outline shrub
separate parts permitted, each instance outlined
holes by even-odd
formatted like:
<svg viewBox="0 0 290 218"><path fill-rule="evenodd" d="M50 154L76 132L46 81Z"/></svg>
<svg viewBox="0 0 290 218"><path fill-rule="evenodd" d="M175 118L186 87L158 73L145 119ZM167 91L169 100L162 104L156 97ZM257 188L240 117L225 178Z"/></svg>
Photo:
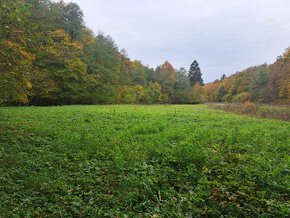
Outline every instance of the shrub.
<svg viewBox="0 0 290 218"><path fill-rule="evenodd" d="M247 92L243 92L237 95L233 98L233 102L246 102L250 100L251 96L251 94Z"/></svg>
<svg viewBox="0 0 290 218"><path fill-rule="evenodd" d="M253 114L253 115L257 113L258 109L258 106L253 103L249 101L246 102L241 106L239 110L240 110L241 113Z"/></svg>

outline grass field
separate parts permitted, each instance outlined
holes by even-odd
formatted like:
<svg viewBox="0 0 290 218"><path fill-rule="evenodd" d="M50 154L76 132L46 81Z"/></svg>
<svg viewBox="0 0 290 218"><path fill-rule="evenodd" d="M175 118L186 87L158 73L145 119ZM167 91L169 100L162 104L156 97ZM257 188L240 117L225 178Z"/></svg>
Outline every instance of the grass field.
<svg viewBox="0 0 290 218"><path fill-rule="evenodd" d="M203 105L147 106L110 105L106 106L21 107L4 107L0 109L0 217L20 216L25 217L85 216L132 217L196 217L201 216L222 217L241 217L245 216L270 217L281 217L289 215L289 165L290 123L283 121L251 118L218 110L210 109Z"/></svg>

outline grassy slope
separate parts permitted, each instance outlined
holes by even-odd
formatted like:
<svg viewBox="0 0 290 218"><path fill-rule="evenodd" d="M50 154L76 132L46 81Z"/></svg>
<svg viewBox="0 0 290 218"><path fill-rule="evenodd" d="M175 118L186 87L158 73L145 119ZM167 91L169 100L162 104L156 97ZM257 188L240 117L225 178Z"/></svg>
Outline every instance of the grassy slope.
<svg viewBox="0 0 290 218"><path fill-rule="evenodd" d="M190 216L208 215L217 216L224 214L229 216L262 215L282 216L289 213L289 198L289 142L290 124L282 121L250 118L217 110L209 109L202 105L196 106L185 105L169 106L130 106L126 105L112 106L85 106L0 108L0 216L8 216L13 214L34 216L69 215L106 215L111 216L119 214L136 215Z"/></svg>

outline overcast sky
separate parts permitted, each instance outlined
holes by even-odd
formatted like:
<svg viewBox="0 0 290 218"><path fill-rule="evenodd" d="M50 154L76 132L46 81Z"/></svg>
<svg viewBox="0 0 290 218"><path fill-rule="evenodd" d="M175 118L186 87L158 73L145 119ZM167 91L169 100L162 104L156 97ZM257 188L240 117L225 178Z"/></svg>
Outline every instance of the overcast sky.
<svg viewBox="0 0 290 218"><path fill-rule="evenodd" d="M100 30L112 36L120 48L125 48L130 58L140 60L144 64L154 68L167 60L176 68L185 67L187 71L194 58L199 62L205 82L211 82L223 74L230 75L251 66L266 63L273 63L278 55L281 55L290 44L290 0L69 0L78 4L82 8L86 25L96 33Z"/></svg>

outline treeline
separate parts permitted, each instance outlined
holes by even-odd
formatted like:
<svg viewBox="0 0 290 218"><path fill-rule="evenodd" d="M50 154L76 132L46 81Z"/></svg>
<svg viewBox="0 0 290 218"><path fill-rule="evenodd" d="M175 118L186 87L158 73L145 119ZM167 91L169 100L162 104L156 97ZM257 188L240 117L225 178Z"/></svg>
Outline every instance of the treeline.
<svg viewBox="0 0 290 218"><path fill-rule="evenodd" d="M0 104L5 105L50 105L73 104L100 104L123 103L151 103L155 102L172 103L180 103L199 102L191 88L189 78L185 69L175 70L168 61L154 69L145 66L139 61L133 61L129 59L124 49L120 50L112 38L101 33L96 35L84 25L83 14L78 5L74 3L54 2L47 0L8 0L0 3L0 48L1 53ZM194 68L199 69L197 61Z"/></svg>
<svg viewBox="0 0 290 218"><path fill-rule="evenodd" d="M227 78L223 78L212 83L204 86L200 69L196 60L192 64L188 72L183 68L177 70L167 61L154 69L143 65L140 61L130 60L124 49L120 49L111 37L102 33L96 35L84 25L83 14L79 6L75 3L53 2L49 0L7 0L0 3L0 105L52 105L75 104L149 103L199 103L207 101L215 101L236 102L249 100L253 101L277 103L289 103L289 50L272 65L265 65L249 69Z"/></svg>
<svg viewBox="0 0 290 218"><path fill-rule="evenodd" d="M213 83L207 84L204 88L205 101L216 102L246 102L248 101L261 103L282 104L290 104L290 48L288 48L283 55L278 57L275 63L269 65L265 64L258 66L249 68L243 71L230 76L227 78L224 76L219 80L214 81Z"/></svg>

